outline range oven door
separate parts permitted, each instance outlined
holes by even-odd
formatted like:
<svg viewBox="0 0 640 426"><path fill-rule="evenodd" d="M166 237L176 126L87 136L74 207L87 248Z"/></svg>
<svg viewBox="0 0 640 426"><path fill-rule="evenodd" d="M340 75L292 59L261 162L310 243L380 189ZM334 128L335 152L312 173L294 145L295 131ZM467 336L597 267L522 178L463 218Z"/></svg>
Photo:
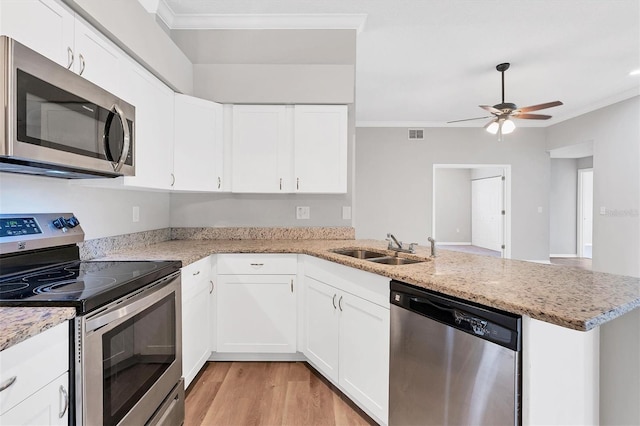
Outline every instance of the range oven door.
<svg viewBox="0 0 640 426"><path fill-rule="evenodd" d="M61 177L66 177L61 173L67 169L92 172L98 175L134 175L133 141L135 108L89 81L10 39L3 37L2 41L8 51L9 64L5 71L9 89L4 101L8 116L6 127L6 142L0 149L0 154L11 158L19 165L21 160L26 165L41 163L60 166Z"/></svg>
<svg viewBox="0 0 640 426"><path fill-rule="evenodd" d="M181 324L180 279L179 272L147 287L143 290L111 304L95 313L76 319L77 344L76 375L76 417L78 425L91 425L144 424L151 418L181 379Z"/></svg>

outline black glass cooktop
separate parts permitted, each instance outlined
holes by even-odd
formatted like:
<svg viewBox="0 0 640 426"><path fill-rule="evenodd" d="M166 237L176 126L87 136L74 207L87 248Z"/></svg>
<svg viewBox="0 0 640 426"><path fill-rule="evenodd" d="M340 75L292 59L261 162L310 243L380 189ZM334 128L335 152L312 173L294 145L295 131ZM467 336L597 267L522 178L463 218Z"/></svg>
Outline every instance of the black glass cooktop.
<svg viewBox="0 0 640 426"><path fill-rule="evenodd" d="M179 261L73 261L20 274L14 274L0 278L0 306L74 306L79 314L83 314L108 303L179 270L182 265Z"/></svg>

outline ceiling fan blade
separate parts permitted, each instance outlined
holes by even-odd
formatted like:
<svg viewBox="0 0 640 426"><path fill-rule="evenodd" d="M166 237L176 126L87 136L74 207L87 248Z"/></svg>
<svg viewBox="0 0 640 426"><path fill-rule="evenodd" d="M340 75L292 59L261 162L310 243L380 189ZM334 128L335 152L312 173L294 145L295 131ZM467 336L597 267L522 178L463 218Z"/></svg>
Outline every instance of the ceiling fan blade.
<svg viewBox="0 0 640 426"><path fill-rule="evenodd" d="M492 114L496 114L499 115L503 113L503 111L488 105L479 105L480 107L481 108L486 110L492 113Z"/></svg>
<svg viewBox="0 0 640 426"><path fill-rule="evenodd" d="M545 120L549 119L553 116L548 115L538 114L527 114L529 113L519 114L516 113L512 115L513 118L522 119L526 119Z"/></svg>
<svg viewBox="0 0 640 426"><path fill-rule="evenodd" d="M493 116L485 116L481 117L471 118L458 120L448 121L447 124L452 123L469 121L483 119L488 118Z"/></svg>
<svg viewBox="0 0 640 426"><path fill-rule="evenodd" d="M515 111L519 112L523 112L524 113L534 111L545 109L557 106L563 105L564 104L560 101L552 101L554 102L549 102L547 103L530 106L519 108Z"/></svg>

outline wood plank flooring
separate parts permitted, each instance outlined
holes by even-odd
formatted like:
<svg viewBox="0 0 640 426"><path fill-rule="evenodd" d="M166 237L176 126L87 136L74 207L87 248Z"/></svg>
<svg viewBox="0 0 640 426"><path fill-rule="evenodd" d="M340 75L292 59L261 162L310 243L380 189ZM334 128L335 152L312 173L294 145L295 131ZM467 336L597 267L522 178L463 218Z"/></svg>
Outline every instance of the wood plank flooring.
<svg viewBox="0 0 640 426"><path fill-rule="evenodd" d="M308 365L301 362L209 362L198 375L187 391L185 407L185 426L201 426L290 425L294 426L311 425L376 425L371 419Z"/></svg>

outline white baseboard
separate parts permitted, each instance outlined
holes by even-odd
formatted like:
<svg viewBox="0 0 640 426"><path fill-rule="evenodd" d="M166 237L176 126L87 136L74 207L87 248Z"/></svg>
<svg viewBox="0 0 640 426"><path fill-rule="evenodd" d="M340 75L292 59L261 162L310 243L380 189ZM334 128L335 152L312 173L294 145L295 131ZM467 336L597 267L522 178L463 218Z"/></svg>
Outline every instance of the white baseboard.
<svg viewBox="0 0 640 426"><path fill-rule="evenodd" d="M552 258L576 258L578 257L577 254L550 254L549 257Z"/></svg>
<svg viewBox="0 0 640 426"><path fill-rule="evenodd" d="M525 259L525 261L536 263L545 264L551 264L550 260L537 260Z"/></svg>
<svg viewBox="0 0 640 426"><path fill-rule="evenodd" d="M207 361L306 361L306 357L300 352L292 353L225 353L213 352Z"/></svg>
<svg viewBox="0 0 640 426"><path fill-rule="evenodd" d="M462 246L464 245L468 246L472 245L471 242L441 242L439 241L435 244L438 245L452 245L456 246L458 245Z"/></svg>

